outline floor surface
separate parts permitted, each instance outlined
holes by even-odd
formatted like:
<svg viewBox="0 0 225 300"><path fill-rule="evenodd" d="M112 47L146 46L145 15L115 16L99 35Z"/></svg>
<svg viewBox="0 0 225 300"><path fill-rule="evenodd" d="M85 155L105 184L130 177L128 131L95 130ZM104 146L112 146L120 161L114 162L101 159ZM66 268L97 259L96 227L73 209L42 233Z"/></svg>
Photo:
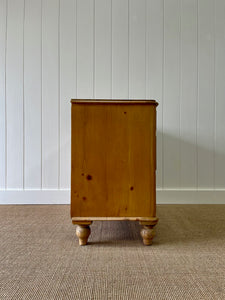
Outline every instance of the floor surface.
<svg viewBox="0 0 225 300"><path fill-rule="evenodd" d="M157 214L160 219L156 229L156 236L152 246L143 246L139 232L141 227L137 222L117 221L93 222L89 245L80 248L75 233L75 226L71 223L68 205L31 205L19 206L0 206L0 299L77 299L81 300L90 299L98 299L102 300L111 299L201 299L225 300L225 205L161 205L157 207Z"/></svg>

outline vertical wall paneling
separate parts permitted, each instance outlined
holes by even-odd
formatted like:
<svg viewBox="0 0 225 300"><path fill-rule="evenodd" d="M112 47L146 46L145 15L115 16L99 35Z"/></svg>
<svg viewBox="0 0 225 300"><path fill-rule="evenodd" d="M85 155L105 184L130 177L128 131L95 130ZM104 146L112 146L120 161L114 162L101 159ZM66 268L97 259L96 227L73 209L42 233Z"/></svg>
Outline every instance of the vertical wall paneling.
<svg viewBox="0 0 225 300"><path fill-rule="evenodd" d="M214 125L215 121L214 116L215 116L214 109L215 94L214 85L214 42L214 1L208 0L199 0L198 9L198 89L198 122L197 135L198 157L198 188L212 188L214 185Z"/></svg>
<svg viewBox="0 0 225 300"><path fill-rule="evenodd" d="M41 188L41 1L31 0L25 2L25 11L24 34L24 188Z"/></svg>
<svg viewBox="0 0 225 300"><path fill-rule="evenodd" d="M69 188L70 184L70 150L71 148L70 143L70 98L76 98L76 1L72 0L64 0L60 2L60 188Z"/></svg>
<svg viewBox="0 0 225 300"><path fill-rule="evenodd" d="M43 188L58 188L59 170L59 29L59 0L42 1L42 184Z"/></svg>
<svg viewBox="0 0 225 300"><path fill-rule="evenodd" d="M178 188L180 184L179 182L180 172L180 145L179 141L180 135L180 4L180 0L168 0L164 2L164 85L163 108L163 168L164 166L163 175L163 184L165 188Z"/></svg>
<svg viewBox="0 0 225 300"><path fill-rule="evenodd" d="M130 0L129 3L129 99L146 99L146 36L145 32L146 26L146 0Z"/></svg>
<svg viewBox="0 0 225 300"><path fill-rule="evenodd" d="M157 110L157 188L162 190L175 189L195 190L214 189L225 189L225 123L224 119L225 105L225 0L219 0L0 0L0 190L13 189L18 190L70 189L70 98L93 98L156 99L159 103Z"/></svg>
<svg viewBox="0 0 225 300"><path fill-rule="evenodd" d="M216 92L215 105L216 109L215 120L216 129L215 134L215 188L225 188L225 117L225 85L224 81L225 75L225 0L216 0L215 23L216 27L215 28L215 81L216 85L215 88Z"/></svg>
<svg viewBox="0 0 225 300"><path fill-rule="evenodd" d="M7 20L6 22L7 14L7 5L6 0L0 0L0 189L4 189L5 188L6 180L5 181L6 167L5 159L6 157L6 134L5 136L6 129L5 124L6 126L6 120L5 111L6 107L5 96L5 69L6 47L6 32Z"/></svg>
<svg viewBox="0 0 225 300"><path fill-rule="evenodd" d="M24 162L23 155L23 129L23 111L24 107L23 98L23 41L24 19L24 0L8 0L7 32L7 43L6 47L7 51L6 60L6 92L7 110L6 114L7 124L7 135L6 139L7 143L7 177L6 179L8 188L18 189L23 188L23 166Z"/></svg>
<svg viewBox="0 0 225 300"><path fill-rule="evenodd" d="M128 37L128 0L120 1L122 0L112 0L112 98L115 99L115 98L126 99L129 97L128 86L128 70L129 72L128 63L128 42L129 44Z"/></svg>
<svg viewBox="0 0 225 300"><path fill-rule="evenodd" d="M163 94L162 89L163 91L163 0L153 0L147 1L146 14L147 14L146 27L146 68L147 68L146 73L146 99L154 99L158 101L159 105L157 108L157 174L157 187L162 187L162 110L163 104L162 100Z"/></svg>
<svg viewBox="0 0 225 300"><path fill-rule="evenodd" d="M180 180L180 186L184 188L191 188L197 186L197 162L196 135L197 113L196 115L197 107L197 34L197 2L194 0L182 0L181 5L181 72L180 77L181 83L180 106Z"/></svg>
<svg viewBox="0 0 225 300"><path fill-rule="evenodd" d="M94 34L95 30L94 21L94 8L95 0L87 0L85 1L81 0L77 0L77 98L94 98Z"/></svg>
<svg viewBox="0 0 225 300"><path fill-rule="evenodd" d="M94 79L95 87L95 93L94 98L111 98L112 96L112 61L112 50L111 52L112 47L111 43L112 39L111 28L111 21L112 23L111 15L112 9L111 11L112 0L95 0L95 48L94 52L95 56L95 75L94 73L95 81Z"/></svg>

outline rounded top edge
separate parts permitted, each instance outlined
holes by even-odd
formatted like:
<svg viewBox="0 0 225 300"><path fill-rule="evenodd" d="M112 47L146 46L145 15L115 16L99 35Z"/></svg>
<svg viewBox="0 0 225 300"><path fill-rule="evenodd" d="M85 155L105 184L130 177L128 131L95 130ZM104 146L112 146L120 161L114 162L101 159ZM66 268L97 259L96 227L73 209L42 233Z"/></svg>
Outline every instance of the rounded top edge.
<svg viewBox="0 0 225 300"><path fill-rule="evenodd" d="M133 99L71 99L71 103L74 104L85 104L89 103L96 104L145 104L158 105L158 103L156 100L150 99L139 99L141 100Z"/></svg>

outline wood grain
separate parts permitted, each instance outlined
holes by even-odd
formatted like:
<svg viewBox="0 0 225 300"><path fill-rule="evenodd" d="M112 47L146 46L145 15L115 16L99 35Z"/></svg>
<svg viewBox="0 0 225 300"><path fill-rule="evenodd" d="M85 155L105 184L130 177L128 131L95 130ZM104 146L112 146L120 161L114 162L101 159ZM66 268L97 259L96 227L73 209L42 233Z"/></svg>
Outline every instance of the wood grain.
<svg viewBox="0 0 225 300"><path fill-rule="evenodd" d="M136 101L131 105L127 105L127 101L122 101L114 103L110 101L106 104L99 105L98 100L92 100L90 106L90 101L85 104L74 99L72 102L72 161L71 184L71 217L78 219L88 217L147 217L155 217L155 146L156 140L155 136L156 126L156 102L151 101L146 106Z"/></svg>

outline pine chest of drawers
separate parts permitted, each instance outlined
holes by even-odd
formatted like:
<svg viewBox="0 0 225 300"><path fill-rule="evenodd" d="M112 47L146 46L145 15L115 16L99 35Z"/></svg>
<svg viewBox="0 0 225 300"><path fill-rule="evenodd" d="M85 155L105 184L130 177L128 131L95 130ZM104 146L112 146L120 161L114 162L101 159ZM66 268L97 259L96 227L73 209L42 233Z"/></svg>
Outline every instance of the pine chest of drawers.
<svg viewBox="0 0 225 300"><path fill-rule="evenodd" d="M86 245L90 231L90 224L96 220L123 220L138 221L142 225L141 234L145 245L151 245L154 234L153 227L157 224L156 209L156 184L155 180L156 160L156 110L157 102L153 100L110 100L72 99L71 104L72 129L71 134L71 216L73 224L77 225L76 231L80 245Z"/></svg>

